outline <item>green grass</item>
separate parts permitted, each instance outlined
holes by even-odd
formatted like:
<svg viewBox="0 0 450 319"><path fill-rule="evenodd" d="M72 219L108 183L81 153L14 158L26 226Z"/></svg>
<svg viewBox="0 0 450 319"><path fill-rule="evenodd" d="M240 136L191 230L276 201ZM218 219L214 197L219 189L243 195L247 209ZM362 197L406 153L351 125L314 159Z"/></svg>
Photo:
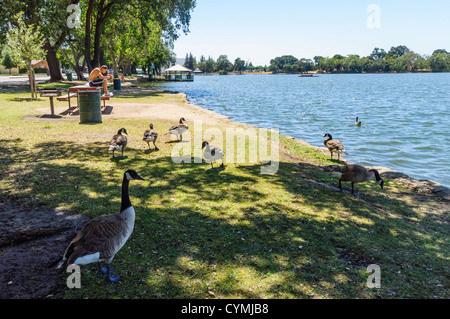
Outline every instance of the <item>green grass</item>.
<svg viewBox="0 0 450 319"><path fill-rule="evenodd" d="M112 264L123 278L120 284L105 284L104 277L98 274L96 265L82 266L82 289L62 289L54 298L408 298L448 298L448 223L444 203L432 196L420 195L425 200L416 201L418 195L388 180L383 191L374 183L359 184L360 198L312 182L336 186L338 181L322 170L322 166L337 164L328 160L329 155L281 136L280 141L283 154L278 173L271 175L260 175L261 164L227 164L225 170L209 171L209 164L174 164L171 154L176 143L167 143L170 137L161 137L157 143L161 151L150 153L141 138L150 120L105 120L99 125L81 125L71 120L30 120L23 117L38 114L37 108L48 106L48 101L18 102L14 98L25 95L26 91L3 91L0 97L0 122L2 130L0 141L0 196L12 199L24 207L58 207L95 216L117 212L120 206L121 177L125 169L135 169L147 181L131 181L130 196L137 214L134 233ZM179 95L156 93L148 94L126 93L117 97L117 101L125 103L185 103ZM112 161L107 149L108 142L121 126L129 131L129 146L125 152L126 158ZM366 285L368 264L378 264L381 268L381 289L368 289ZM174 123L151 120L161 135Z"/></svg>

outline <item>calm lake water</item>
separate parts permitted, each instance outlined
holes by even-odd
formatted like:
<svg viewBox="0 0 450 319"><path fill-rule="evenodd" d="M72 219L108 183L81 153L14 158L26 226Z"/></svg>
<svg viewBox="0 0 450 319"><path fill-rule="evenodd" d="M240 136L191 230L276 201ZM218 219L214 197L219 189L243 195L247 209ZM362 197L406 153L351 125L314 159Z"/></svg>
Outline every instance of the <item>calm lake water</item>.
<svg viewBox="0 0 450 319"><path fill-rule="evenodd" d="M265 128L278 128L283 135L288 135L304 140L313 145L323 146L323 134L328 133L342 142L349 154L346 158L351 162L369 166L385 166L404 173L418 179L429 179L450 187L450 175L448 171L450 159L450 73L431 74L375 74L323 75L311 78L301 78L297 75L254 75L196 76L194 82L164 83L157 86L165 89L179 91L187 94L191 103L227 116L233 120ZM362 123L361 128L354 125L356 115Z"/></svg>

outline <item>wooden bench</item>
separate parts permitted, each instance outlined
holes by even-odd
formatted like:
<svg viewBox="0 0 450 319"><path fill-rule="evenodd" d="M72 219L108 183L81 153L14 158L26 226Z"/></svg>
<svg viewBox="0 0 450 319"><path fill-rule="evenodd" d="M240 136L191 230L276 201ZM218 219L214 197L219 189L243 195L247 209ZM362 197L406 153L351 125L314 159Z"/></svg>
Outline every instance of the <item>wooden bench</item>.
<svg viewBox="0 0 450 319"><path fill-rule="evenodd" d="M69 94L62 96L57 97L57 100L60 101L67 101L72 97L74 97L78 94L76 93L72 93L70 94Z"/></svg>
<svg viewBox="0 0 450 319"><path fill-rule="evenodd" d="M103 107L106 108L106 100L110 100L112 98L109 96L101 96L101 100L103 101Z"/></svg>

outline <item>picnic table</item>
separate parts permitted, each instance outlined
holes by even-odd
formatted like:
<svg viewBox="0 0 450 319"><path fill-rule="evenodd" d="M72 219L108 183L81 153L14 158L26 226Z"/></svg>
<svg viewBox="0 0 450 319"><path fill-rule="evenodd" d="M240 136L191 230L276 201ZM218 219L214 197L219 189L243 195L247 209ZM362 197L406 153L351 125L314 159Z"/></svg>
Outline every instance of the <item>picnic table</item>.
<svg viewBox="0 0 450 319"><path fill-rule="evenodd" d="M41 89L40 92L40 96L43 97L49 97L50 99L51 115L54 116L54 107L53 98L61 96L62 92L63 91L59 88L50 88L48 89Z"/></svg>
<svg viewBox="0 0 450 319"><path fill-rule="evenodd" d="M73 97L77 97L77 105L79 105L78 96L78 92L83 91L97 90L101 90L101 88L99 87L91 87L87 84L83 85L75 86L69 88L68 90L68 94L57 98L58 101L68 101L69 106L69 110L68 113L70 113L71 109L71 104L70 99ZM110 96L101 96L101 100L104 101L104 107L106 107L105 103L106 100L110 100Z"/></svg>

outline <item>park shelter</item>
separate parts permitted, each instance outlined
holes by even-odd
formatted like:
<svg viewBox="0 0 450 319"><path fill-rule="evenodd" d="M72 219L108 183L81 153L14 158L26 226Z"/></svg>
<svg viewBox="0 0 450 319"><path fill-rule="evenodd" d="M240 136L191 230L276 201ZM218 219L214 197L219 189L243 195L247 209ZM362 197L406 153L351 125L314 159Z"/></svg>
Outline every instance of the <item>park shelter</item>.
<svg viewBox="0 0 450 319"><path fill-rule="evenodd" d="M192 72L194 72L193 71L181 65L177 64L169 68L164 71L165 75L165 80L168 81L193 81L194 79Z"/></svg>

